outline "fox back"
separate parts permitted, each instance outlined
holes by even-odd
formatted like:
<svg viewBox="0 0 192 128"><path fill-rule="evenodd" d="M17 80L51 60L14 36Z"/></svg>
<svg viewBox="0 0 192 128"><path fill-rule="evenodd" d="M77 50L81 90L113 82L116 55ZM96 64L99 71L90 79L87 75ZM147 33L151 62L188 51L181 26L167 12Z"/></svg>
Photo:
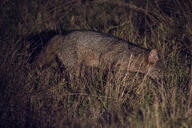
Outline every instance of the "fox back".
<svg viewBox="0 0 192 128"><path fill-rule="evenodd" d="M90 31L74 31L64 35L57 35L52 38L48 43L46 48L42 52L38 58L38 63L43 65L48 63L56 57L60 60L62 64L70 70L73 70L81 64L92 67L97 67L102 64L107 65L114 65L118 66L121 71L126 70L134 72L139 72L145 74L147 73L151 78L156 79L162 76L162 64L159 60L158 54L156 49L151 50L144 48L138 46L134 44L124 40L107 34Z"/></svg>

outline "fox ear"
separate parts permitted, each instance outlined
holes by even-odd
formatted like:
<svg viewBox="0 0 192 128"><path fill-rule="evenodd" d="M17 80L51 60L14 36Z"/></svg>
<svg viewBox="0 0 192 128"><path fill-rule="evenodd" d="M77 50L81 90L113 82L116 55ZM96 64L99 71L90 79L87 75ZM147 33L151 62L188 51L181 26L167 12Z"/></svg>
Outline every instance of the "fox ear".
<svg viewBox="0 0 192 128"><path fill-rule="evenodd" d="M148 63L151 65L155 64L159 59L158 54L156 49L152 49L149 54L148 59Z"/></svg>

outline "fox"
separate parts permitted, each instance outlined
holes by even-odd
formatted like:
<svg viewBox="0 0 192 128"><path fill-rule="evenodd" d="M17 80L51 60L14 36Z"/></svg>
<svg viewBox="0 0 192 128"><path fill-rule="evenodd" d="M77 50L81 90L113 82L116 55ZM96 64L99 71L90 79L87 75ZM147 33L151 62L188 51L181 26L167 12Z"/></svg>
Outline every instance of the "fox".
<svg viewBox="0 0 192 128"><path fill-rule="evenodd" d="M120 69L118 70L125 71L136 72L146 74L154 80L158 81L162 78L163 74L163 70L162 65L163 65L159 58L158 51L155 49L147 49L125 40L114 36L109 34L92 31L84 30L77 30L68 33L64 35L62 34L57 34L50 39L45 47L37 58L37 63L41 66L45 65L49 63L53 60L57 58L69 71L76 70L81 64L85 65L89 67L98 67L103 64L109 66L114 65Z"/></svg>

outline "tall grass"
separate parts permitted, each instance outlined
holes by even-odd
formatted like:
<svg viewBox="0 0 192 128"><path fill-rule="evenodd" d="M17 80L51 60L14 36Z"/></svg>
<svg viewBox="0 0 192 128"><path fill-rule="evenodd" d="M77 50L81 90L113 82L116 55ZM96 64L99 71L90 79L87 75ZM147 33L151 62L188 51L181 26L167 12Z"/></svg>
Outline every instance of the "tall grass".
<svg viewBox="0 0 192 128"><path fill-rule="evenodd" d="M117 1L113 0L109 1L103 1L99 0L89 1L74 0L70 1L61 0L49 1L14 1L10 0L1 2L0 29L0 93L0 127L65 127L129 127L138 128L142 127L149 128L155 127L160 128L181 128L179 127L188 128L192 127L192 78L191 74L192 70L192 59L191 16L192 18L191 10L192 4L190 0L181 1L177 0L173 0L167 1L163 0L129 1L123 0ZM82 67L82 74L79 76L71 77L57 62L53 62L50 66L44 69L40 69L37 65L29 63L30 57L37 48L43 47L41 42L30 51L30 43L25 39L32 33L38 33L43 31L54 30L59 33L63 31L75 30L78 29L86 29L109 33L130 41L147 48L154 48L158 49L160 57L166 67L164 78L161 84L157 84L147 76L137 73L127 72L123 75L114 72L111 70L106 71L102 66L97 69L86 67Z"/></svg>

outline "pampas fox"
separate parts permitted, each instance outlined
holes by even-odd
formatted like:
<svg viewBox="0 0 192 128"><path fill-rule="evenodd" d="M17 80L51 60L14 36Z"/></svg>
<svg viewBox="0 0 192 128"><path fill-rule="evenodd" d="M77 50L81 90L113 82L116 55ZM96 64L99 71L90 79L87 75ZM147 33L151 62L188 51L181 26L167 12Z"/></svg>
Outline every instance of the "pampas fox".
<svg viewBox="0 0 192 128"><path fill-rule="evenodd" d="M156 79L160 77L162 70L157 51L156 49L151 50L143 48L122 39L106 34L90 31L74 31L64 35L57 35L52 38L48 43L46 48L42 52L36 61L40 64L43 65L48 63L56 57L59 59L62 64L70 70L76 70L79 65L83 64L90 67L97 67L102 64L109 65L119 65L121 71L126 70L134 72L138 72L146 74L147 73L151 78Z"/></svg>

